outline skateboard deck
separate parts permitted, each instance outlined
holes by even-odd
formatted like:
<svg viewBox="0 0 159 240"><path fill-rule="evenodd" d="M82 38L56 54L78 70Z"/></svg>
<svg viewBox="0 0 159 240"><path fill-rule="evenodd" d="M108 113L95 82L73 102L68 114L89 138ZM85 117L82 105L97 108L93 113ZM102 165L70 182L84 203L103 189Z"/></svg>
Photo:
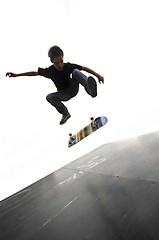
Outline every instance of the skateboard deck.
<svg viewBox="0 0 159 240"><path fill-rule="evenodd" d="M91 118L91 123L89 124L85 127L75 134L74 135L70 134L69 133L70 138L68 142L68 148L74 145L82 140L101 127L105 125L108 121L108 119L104 116L100 117L99 117L95 119Z"/></svg>

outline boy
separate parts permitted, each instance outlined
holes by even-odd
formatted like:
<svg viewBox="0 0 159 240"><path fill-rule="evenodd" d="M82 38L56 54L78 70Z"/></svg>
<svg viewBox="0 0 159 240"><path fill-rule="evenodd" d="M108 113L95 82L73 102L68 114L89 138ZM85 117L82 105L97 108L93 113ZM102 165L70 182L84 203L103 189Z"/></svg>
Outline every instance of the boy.
<svg viewBox="0 0 159 240"><path fill-rule="evenodd" d="M59 113L62 114L62 118L60 122L60 125L64 124L71 116L66 107L62 102L67 101L76 96L78 92L79 88L79 82L84 87L87 93L93 97L97 97L97 86L96 82L93 77L88 77L88 78L81 72L79 71L83 70L87 72L92 74L98 78L99 83L104 83L104 78L97 73L90 69L76 64L66 63L64 63L63 59L64 55L63 51L57 46L54 46L49 49L48 54L48 55L50 59L53 64L49 67L44 69L42 68L38 68L38 71L34 71L17 74L10 72L6 72L6 76L12 77L25 76L36 76L40 75L44 77L49 78L53 81L57 89L57 92L49 94L46 98L49 103L56 108ZM70 76L72 73L72 79Z"/></svg>

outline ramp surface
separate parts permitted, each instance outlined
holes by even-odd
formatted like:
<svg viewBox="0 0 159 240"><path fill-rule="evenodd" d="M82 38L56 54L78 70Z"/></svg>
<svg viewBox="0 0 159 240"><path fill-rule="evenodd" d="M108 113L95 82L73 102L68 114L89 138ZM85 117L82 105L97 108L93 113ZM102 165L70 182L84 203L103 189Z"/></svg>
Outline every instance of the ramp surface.
<svg viewBox="0 0 159 240"><path fill-rule="evenodd" d="M104 145L71 163L12 196L0 202L0 239L7 240L11 239L18 240L61 240L65 239L72 240L94 240L98 239L103 240L113 240L117 239L126 240L142 239L150 240L159 239L159 138L159 132L156 132L135 138Z"/></svg>

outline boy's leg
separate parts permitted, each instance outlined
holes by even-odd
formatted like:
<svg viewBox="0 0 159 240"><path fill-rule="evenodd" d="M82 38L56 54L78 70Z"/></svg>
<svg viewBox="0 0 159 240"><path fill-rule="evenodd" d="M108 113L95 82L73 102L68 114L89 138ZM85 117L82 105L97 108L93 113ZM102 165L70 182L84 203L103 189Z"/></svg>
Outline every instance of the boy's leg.
<svg viewBox="0 0 159 240"><path fill-rule="evenodd" d="M88 86L87 85L87 78L80 70L76 69L74 69L72 73L72 78L82 85L84 87Z"/></svg>
<svg viewBox="0 0 159 240"><path fill-rule="evenodd" d="M62 102L63 101L67 101L76 96L78 92L79 88L79 83L76 81L72 81L72 82L69 88L54 93L48 94L46 98L49 103L56 108L58 112L62 114L66 114L68 113L68 109L66 107Z"/></svg>
<svg viewBox="0 0 159 240"><path fill-rule="evenodd" d="M62 114L66 114L68 113L68 109L66 107L61 101L66 101L70 99L64 98L65 97L61 92L57 92L55 93L48 94L46 98L49 103L56 108L59 113Z"/></svg>
<svg viewBox="0 0 159 240"><path fill-rule="evenodd" d="M60 120L60 125L64 124L71 116L69 112L68 111L67 107L61 102L63 101L67 101L71 98L69 94L62 91L57 92L53 93L52 93L48 95L47 96L46 98L49 103L56 108L56 109L59 113L63 115L61 121Z"/></svg>
<svg viewBox="0 0 159 240"><path fill-rule="evenodd" d="M85 89L87 93L93 97L96 97L97 95L97 86L96 82L93 77L86 77L82 72L77 69L75 69L72 74L72 78L82 85Z"/></svg>
<svg viewBox="0 0 159 240"><path fill-rule="evenodd" d="M64 124L71 116L69 112L68 111L67 107L61 102L63 101L67 101L76 96L78 92L79 88L79 83L76 81L72 81L70 87L64 90L49 94L46 98L49 103L56 108L59 113L62 114L63 114L62 120L61 120L60 124Z"/></svg>

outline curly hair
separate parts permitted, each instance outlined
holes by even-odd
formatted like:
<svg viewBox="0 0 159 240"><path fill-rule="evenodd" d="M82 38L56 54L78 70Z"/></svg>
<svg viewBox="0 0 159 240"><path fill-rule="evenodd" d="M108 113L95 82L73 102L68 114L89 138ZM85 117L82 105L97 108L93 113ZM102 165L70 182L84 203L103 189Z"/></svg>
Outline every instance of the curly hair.
<svg viewBox="0 0 159 240"><path fill-rule="evenodd" d="M56 46L50 47L50 48L48 52L48 55L51 61L53 61L55 57L62 56L64 56L64 54L61 48L55 45Z"/></svg>

